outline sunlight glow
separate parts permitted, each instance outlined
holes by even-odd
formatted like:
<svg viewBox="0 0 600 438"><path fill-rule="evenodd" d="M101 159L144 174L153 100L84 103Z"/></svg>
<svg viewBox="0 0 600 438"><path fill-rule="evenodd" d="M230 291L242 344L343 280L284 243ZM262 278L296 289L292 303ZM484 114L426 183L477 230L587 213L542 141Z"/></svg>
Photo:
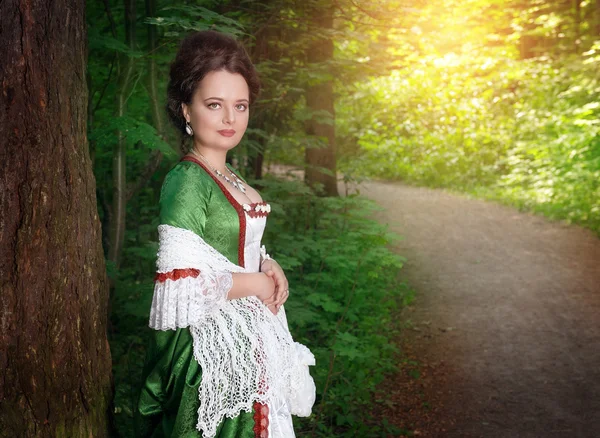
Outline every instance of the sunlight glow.
<svg viewBox="0 0 600 438"><path fill-rule="evenodd" d="M460 65L461 63L460 57L453 52L450 52L442 57L437 58L433 60L434 66L439 68L442 67L455 67Z"/></svg>

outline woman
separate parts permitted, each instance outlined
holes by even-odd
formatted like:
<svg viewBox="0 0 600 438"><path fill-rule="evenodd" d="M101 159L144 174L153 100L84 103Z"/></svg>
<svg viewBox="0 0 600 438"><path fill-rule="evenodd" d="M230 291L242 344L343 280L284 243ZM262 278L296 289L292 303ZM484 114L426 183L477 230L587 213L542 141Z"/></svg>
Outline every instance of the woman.
<svg viewBox="0 0 600 438"><path fill-rule="evenodd" d="M293 341L289 331L283 305L289 296L288 283L283 271L260 244L270 206L226 161L226 153L239 143L247 127L250 107L258 95L259 83L256 72L243 47L233 38L213 31L191 33L183 42L171 67L167 109L173 124L194 143L187 153L168 173L161 189L160 206L159 247L154 293L149 324L153 331L143 371L143 382L135 416L138 436L169 437L258 437L281 438L295 437L290 414L309 416L315 397L314 383L308 371L308 365L314 365L314 357L306 347Z"/></svg>

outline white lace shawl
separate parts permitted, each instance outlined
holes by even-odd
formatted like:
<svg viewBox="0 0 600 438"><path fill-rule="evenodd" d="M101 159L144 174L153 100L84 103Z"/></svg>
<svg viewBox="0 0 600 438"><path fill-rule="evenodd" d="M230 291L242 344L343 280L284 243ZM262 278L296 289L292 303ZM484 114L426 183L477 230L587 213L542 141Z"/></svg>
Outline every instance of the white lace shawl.
<svg viewBox="0 0 600 438"><path fill-rule="evenodd" d="M213 437L220 422L225 416L233 418L242 410L250 412L255 401L266 403L273 396L283 397L289 405L291 414L309 417L315 400L315 386L307 366L315 364L314 356L307 347L294 341L289 331L284 306L275 315L255 296L227 301L227 294L233 284L232 273L247 271L242 267L234 264L192 231L164 224L159 226L159 247L156 272L166 273L176 269L194 268L200 271L198 277L187 277L155 283L149 327L160 330L189 327L193 338L194 357L203 369L199 393L200 404L197 427L205 437Z"/></svg>

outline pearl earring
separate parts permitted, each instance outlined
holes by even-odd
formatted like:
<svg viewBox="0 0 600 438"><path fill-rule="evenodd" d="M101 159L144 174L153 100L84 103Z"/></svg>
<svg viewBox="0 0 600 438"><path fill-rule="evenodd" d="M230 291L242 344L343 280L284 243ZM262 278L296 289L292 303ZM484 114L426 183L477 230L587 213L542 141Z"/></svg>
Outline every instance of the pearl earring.
<svg viewBox="0 0 600 438"><path fill-rule="evenodd" d="M186 127L185 127L187 134L191 136L193 135L193 131L188 121L186 121Z"/></svg>

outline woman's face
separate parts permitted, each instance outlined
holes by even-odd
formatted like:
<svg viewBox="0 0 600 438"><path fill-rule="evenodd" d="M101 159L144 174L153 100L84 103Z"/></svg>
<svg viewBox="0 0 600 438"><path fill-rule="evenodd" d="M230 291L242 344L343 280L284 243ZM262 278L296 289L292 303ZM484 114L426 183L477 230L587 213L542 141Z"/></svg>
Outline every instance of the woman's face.
<svg viewBox="0 0 600 438"><path fill-rule="evenodd" d="M199 84L190 105L182 104L183 113L193 130L194 142L206 147L229 150L236 146L241 140L247 127L249 118L249 88L243 76L221 70L208 73Z"/></svg>

